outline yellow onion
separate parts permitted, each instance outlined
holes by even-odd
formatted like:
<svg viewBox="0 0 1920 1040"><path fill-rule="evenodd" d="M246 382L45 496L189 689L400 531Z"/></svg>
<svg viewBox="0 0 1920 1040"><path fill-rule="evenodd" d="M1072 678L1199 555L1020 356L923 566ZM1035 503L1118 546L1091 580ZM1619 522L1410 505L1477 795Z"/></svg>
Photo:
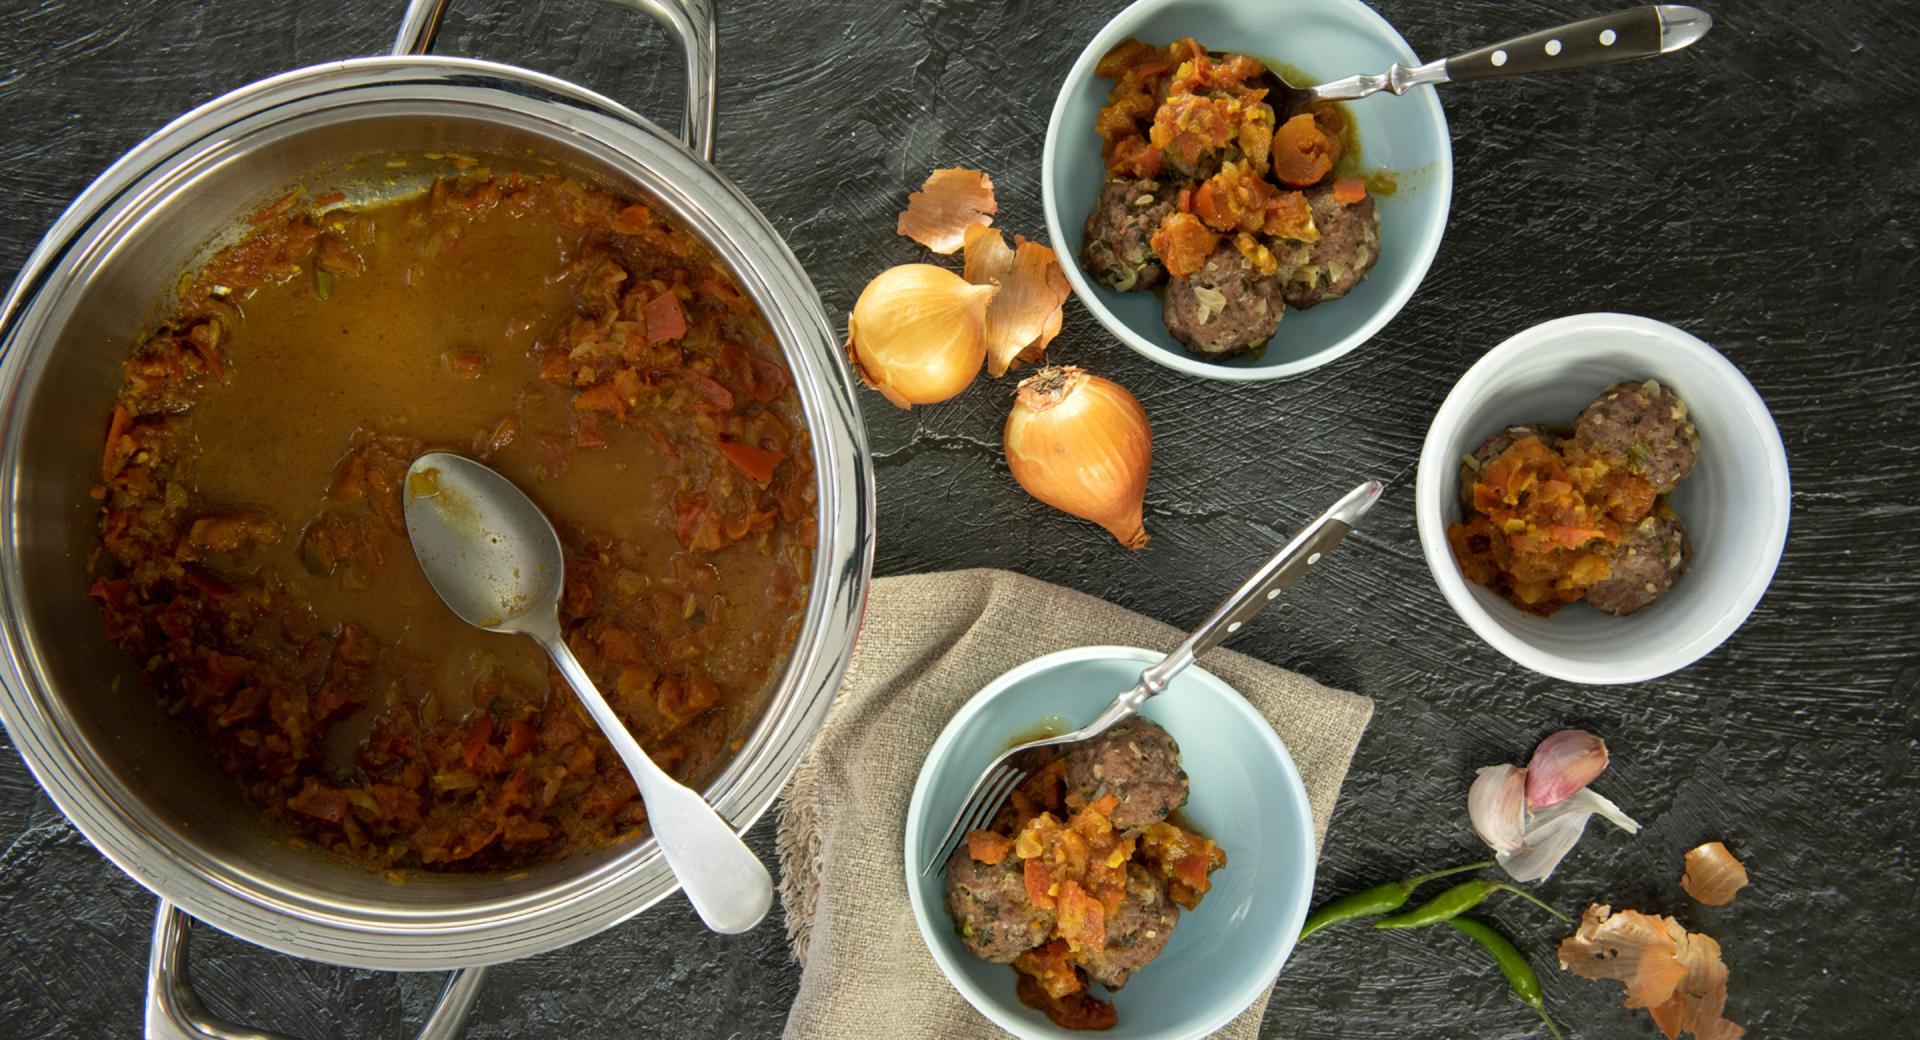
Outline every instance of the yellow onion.
<svg viewBox="0 0 1920 1040"><path fill-rule="evenodd" d="M1026 491L1041 502L1106 528L1126 549L1140 549L1150 540L1143 527L1143 500L1152 457L1151 432L1146 412L1134 396L1117 384L1073 366L1049 366L1021 382L1004 433L1006 455L1012 473Z"/></svg>
<svg viewBox="0 0 1920 1040"><path fill-rule="evenodd" d="M985 325L987 307L999 289L992 285L974 285L949 270L926 264L909 264L887 269L869 283L856 302L848 324L850 357L864 382L901 408L944 401L965 389L980 372L986 354Z"/></svg>

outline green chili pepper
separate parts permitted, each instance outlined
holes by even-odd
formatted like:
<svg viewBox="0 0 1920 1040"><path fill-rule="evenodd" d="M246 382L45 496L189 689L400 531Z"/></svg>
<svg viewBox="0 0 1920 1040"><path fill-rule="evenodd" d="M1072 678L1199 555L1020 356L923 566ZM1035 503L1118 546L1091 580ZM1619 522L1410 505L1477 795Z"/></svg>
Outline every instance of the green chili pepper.
<svg viewBox="0 0 1920 1040"><path fill-rule="evenodd" d="M1514 994L1537 1012L1555 1040L1561 1040L1561 1033L1545 1008L1543 995L1538 976L1525 957L1508 939L1481 921L1470 917L1459 916L1447 919L1445 923L1477 942L1494 960L1501 970Z"/></svg>
<svg viewBox="0 0 1920 1040"><path fill-rule="evenodd" d="M1365 917L1377 916L1398 909L1406 903L1415 889L1426 882L1447 876L1493 866L1492 860L1466 865L1421 875L1402 881L1388 882L1354 892L1326 903L1309 915L1298 938L1303 940L1313 933L1327 926Z"/></svg>
<svg viewBox="0 0 1920 1040"><path fill-rule="evenodd" d="M1497 891L1511 891L1538 905L1563 921L1571 920L1543 901L1512 884L1481 879L1473 879L1453 886L1430 901L1412 910L1374 922L1375 928L1402 928L1423 926L1449 920L1473 908Z"/></svg>

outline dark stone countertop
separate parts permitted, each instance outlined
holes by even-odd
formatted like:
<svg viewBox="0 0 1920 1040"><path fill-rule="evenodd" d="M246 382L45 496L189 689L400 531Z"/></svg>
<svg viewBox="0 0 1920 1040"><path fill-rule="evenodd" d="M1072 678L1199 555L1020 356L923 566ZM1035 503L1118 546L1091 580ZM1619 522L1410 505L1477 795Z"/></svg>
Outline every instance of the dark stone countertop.
<svg viewBox="0 0 1920 1040"><path fill-rule="evenodd" d="M1730 1015L1760 1037L1893 1036L1912 1028L1916 997L1914 800L1920 795L1920 462L1908 401L1920 388L1914 209L1920 186L1920 107L1908 70L1920 63L1920 18L1907 0L1839 0L1819 6L1720 0L1712 36L1682 56L1597 73L1445 88L1458 165L1452 224L1431 274L1405 311L1363 350L1292 382L1236 385L1184 378L1128 353L1073 304L1055 353L1124 382L1148 404L1159 435L1146 552L1123 556L1102 533L1039 508L1007 476L998 441L1011 384L987 383L947 406L902 413L863 393L881 488L879 574L992 564L1073 586L1176 624L1191 624L1289 529L1363 474L1401 478L1339 559L1236 641L1239 649L1373 697L1379 710L1356 759L1322 859L1319 896L1469 858L1477 850L1462 809L1472 767L1521 757L1545 731L1580 724L1606 735L1617 757L1602 786L1647 825L1637 840L1598 826L1542 893L1568 908L1596 899L1675 913L1723 941L1732 974ZM1460 372L1500 339L1546 318L1595 309L1643 313L1674 322L1720 347L1769 400L1793 463L1795 524L1769 597L1728 644L1683 673L1633 687L1583 688L1527 673L1474 638L1436 592L1414 540L1410 472L1430 417ZM1005 227L1044 236L1038 173L1045 121L1064 66L1121 2L722 1L719 160L793 245L837 317L874 272L921 255L889 232L904 193L936 165L977 165L996 179ZM392 36L398 1L255 5L11 0L0 37L0 177L13 199L0 213L0 271L12 272L63 206L112 159L177 113L245 82L299 65L379 51ZM472 1037L766 1037L777 1033L797 983L777 919L740 939L707 936L678 899L597 938L493 972L473 1018ZM127 1036L137 1031L152 900L72 831L10 751L0 757L0 1036ZM1538 1023L1487 970L1436 937L1354 931L1318 938L1291 960L1265 1019L1270 1035L1324 1038L1534 1036ZM679 62L655 28L630 12L584 0L540 5L463 0L442 37L443 51L512 60L588 84L672 124ZM342 970L272 955L202 929L196 956L201 991L228 1016L310 1037L396 1037L424 1011L439 979ZM1423 53L1438 54L1607 9L1608 3L1380 0L1378 7ZM1553 974L1546 993L1560 1020L1581 1036L1656 1037L1647 1015L1619 1008L1620 988ZM1735 845L1756 881L1730 908L1694 907L1674 884L1683 850L1712 837ZM1562 929L1512 904L1492 913L1545 968ZM752 838L770 857L770 820Z"/></svg>

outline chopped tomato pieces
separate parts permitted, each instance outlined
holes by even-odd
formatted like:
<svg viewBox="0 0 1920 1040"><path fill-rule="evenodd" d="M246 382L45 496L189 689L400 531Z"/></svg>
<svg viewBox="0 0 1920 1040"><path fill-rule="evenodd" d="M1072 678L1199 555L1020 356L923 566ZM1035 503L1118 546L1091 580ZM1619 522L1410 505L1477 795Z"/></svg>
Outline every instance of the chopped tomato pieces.
<svg viewBox="0 0 1920 1040"><path fill-rule="evenodd" d="M1361 178L1344 177L1334 180L1331 193L1335 199L1344 205L1352 205L1363 201L1367 194L1365 183Z"/></svg>
<svg viewBox="0 0 1920 1040"><path fill-rule="evenodd" d="M1200 219L1189 213L1175 213L1170 215L1151 236L1150 244L1174 278L1184 278L1198 272L1218 244L1218 235L1206 227Z"/></svg>
<svg viewBox="0 0 1920 1040"><path fill-rule="evenodd" d="M644 311L646 327L646 338L651 342L677 340L686 334L687 328L684 311L678 298L670 291L656 296L646 304Z"/></svg>
<svg viewBox="0 0 1920 1040"><path fill-rule="evenodd" d="M754 446L727 441L721 441L718 446L720 451L734 467L750 479L763 484L770 480L777 466L785 457L783 453L765 450Z"/></svg>

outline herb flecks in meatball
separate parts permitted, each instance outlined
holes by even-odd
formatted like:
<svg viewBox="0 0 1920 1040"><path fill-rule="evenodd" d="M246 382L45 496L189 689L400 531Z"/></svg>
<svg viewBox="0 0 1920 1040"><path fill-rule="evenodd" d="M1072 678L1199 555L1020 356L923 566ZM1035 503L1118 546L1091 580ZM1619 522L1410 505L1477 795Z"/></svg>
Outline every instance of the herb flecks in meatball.
<svg viewBox="0 0 1920 1040"><path fill-rule="evenodd" d="M1137 863L1129 866L1125 895L1118 907L1108 912L1105 919L1106 945L1098 949L1080 949L1074 958L1085 970L1089 978L1111 989L1120 989L1135 972L1156 958L1162 952L1178 922L1180 910L1169 898L1164 882Z"/></svg>
<svg viewBox="0 0 1920 1040"><path fill-rule="evenodd" d="M1684 524L1676 514L1663 506L1626 532L1621 544L1609 560L1611 569L1608 577L1588 587L1585 594L1586 603L1593 609L1618 616L1625 616L1645 608L1666 595L1690 564L1692 549Z"/></svg>
<svg viewBox="0 0 1920 1040"><path fill-rule="evenodd" d="M1694 468L1702 441L1688 414L1687 405L1670 389L1653 380L1637 383L1617 383L1605 389L1583 411L1575 422L1575 438L1585 450L1651 483L1656 494L1667 494Z"/></svg>
<svg viewBox="0 0 1920 1040"><path fill-rule="evenodd" d="M1222 242L1191 277L1175 279L1168 283L1163 302L1163 320L1169 332L1192 352L1216 360L1228 358L1264 344L1275 333L1285 308L1279 278L1260 273L1232 242Z"/></svg>
<svg viewBox="0 0 1920 1040"><path fill-rule="evenodd" d="M1305 191L1319 238L1312 243L1306 259L1286 277L1284 291L1286 304L1303 310L1347 294L1365 278L1379 258L1379 217L1371 193L1352 203L1341 202L1332 186L1322 185Z"/></svg>
<svg viewBox="0 0 1920 1040"><path fill-rule="evenodd" d="M1109 180L1087 219L1081 258L1084 268L1099 283L1119 292L1145 291L1165 282L1167 272L1148 240L1174 207L1173 197L1156 181L1144 179Z"/></svg>
<svg viewBox="0 0 1920 1040"><path fill-rule="evenodd" d="M1029 898L1019 858L1011 857L995 865L974 860L964 842L947 864L947 906L964 945L977 957L993 963L1011 963L1022 953L1047 941L1055 926L1055 911L1035 906Z"/></svg>
<svg viewBox="0 0 1920 1040"><path fill-rule="evenodd" d="M1069 804L1086 805L1110 793L1119 803L1109 818L1115 827L1126 830L1160 822L1187 802L1188 778L1181 766L1177 742L1163 727L1138 715L1118 724L1100 736L1077 746L1067 759L1066 787Z"/></svg>

